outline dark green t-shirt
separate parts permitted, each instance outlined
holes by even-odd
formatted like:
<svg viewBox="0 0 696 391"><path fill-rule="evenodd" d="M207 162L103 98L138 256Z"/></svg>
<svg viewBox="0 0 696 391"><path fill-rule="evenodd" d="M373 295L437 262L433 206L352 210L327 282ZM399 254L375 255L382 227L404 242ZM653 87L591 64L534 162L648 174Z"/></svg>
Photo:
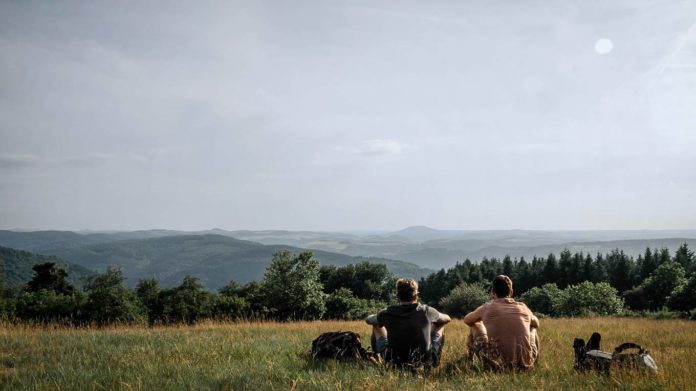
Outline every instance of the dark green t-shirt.
<svg viewBox="0 0 696 391"><path fill-rule="evenodd" d="M377 325L387 328L388 348L387 359L399 363L422 361L430 358L432 324L441 322L441 313L429 306L419 303L403 304L392 305L377 314Z"/></svg>

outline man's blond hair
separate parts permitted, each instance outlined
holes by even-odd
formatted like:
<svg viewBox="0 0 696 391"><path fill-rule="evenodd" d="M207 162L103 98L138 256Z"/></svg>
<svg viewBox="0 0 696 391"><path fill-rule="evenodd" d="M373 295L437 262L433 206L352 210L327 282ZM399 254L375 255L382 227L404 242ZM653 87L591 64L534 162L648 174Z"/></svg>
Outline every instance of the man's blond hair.
<svg viewBox="0 0 696 391"><path fill-rule="evenodd" d="M418 283L414 279L410 278L399 278L396 283L397 296L400 301L413 301L419 295L418 288Z"/></svg>

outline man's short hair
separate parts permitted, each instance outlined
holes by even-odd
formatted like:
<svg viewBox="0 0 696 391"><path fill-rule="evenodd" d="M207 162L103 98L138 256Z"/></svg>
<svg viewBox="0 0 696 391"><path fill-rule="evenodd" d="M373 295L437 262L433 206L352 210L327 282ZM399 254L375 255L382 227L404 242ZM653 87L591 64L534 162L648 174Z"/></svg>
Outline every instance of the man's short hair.
<svg viewBox="0 0 696 391"><path fill-rule="evenodd" d="M513 289L513 285L512 281L508 276L504 275L497 275L493 280L491 287L491 291L495 293L498 298L504 298L512 296Z"/></svg>
<svg viewBox="0 0 696 391"><path fill-rule="evenodd" d="M418 286L417 282L413 279L409 278L399 278L396 283L397 296L400 301L410 301L414 300L419 293L418 290Z"/></svg>

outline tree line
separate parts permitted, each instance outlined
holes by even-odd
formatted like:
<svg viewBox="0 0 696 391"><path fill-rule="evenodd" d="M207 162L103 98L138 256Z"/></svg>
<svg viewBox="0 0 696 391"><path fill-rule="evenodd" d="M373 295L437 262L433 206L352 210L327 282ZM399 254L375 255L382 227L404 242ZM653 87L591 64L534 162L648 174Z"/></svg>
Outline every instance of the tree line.
<svg viewBox="0 0 696 391"><path fill-rule="evenodd" d="M133 290L126 287L122 271L114 267L85 278L80 288L68 282L68 273L51 261L33 266L33 277L23 286L9 286L0 280L0 318L8 321L103 325L115 323L140 324L160 324L193 323L205 319L228 320L251 319L290 320L339 319L360 319L394 302L394 284L396 279L383 264L360 263L343 266L320 265L310 250L295 255L286 250L275 253L261 281L239 284L233 281L216 292L207 291L196 277L186 276L178 286L164 289L156 279L141 279ZM462 316L490 298L487 285L497 274L506 274L514 280L515 296L529 305L534 311L553 316L576 316L590 313L604 315L621 313L626 308L636 311L657 311L665 308L686 313L693 309L696 296L696 257L685 243L672 256L667 249L653 250L649 248L636 259L617 249L608 254L592 256L563 250L557 258L553 253L545 258L535 257L531 260L485 258L478 263L467 260L423 278L419 282L422 300L455 316Z"/></svg>
<svg viewBox="0 0 696 391"><path fill-rule="evenodd" d="M478 287L485 292L486 286L496 275L505 274L513 279L515 296L526 302L534 310L550 315L574 315L571 304L554 306L540 297L558 298L569 297L574 299L581 296L610 297L614 304L609 305L615 313L620 311L618 303L624 303L627 308L634 311L656 311L664 308L677 311L688 311L696 307L693 302L696 298L696 258L685 242L672 256L667 248L657 249L648 248L635 259L617 248L606 255L599 253L594 256L580 252L572 253L567 249L563 250L558 257L553 253L545 257L535 257L529 262L522 258L514 260L507 256L501 260L494 258L484 258L477 264L467 259L446 270L442 269L421 279L419 283L423 300L436 305L450 302L454 298L447 298L459 287ZM585 288L578 292L580 286Z"/></svg>
<svg viewBox="0 0 696 391"><path fill-rule="evenodd" d="M194 323L204 319L227 320L252 319L293 320L336 319L359 319L388 305L395 280L385 265L365 263L351 264L341 267L326 265L322 267L309 250L296 255L285 250L275 254L261 281L239 284L233 281L216 292L206 290L198 278L186 275L180 285L170 288L161 287L157 279L140 279L134 289L127 289L122 271L117 268L109 268L103 273L96 273L84 279L81 289L68 282L68 273L51 261L33 266L33 278L22 286L9 286L0 279L0 318L9 321L48 323L59 323L69 325L103 325L116 323L137 324L159 324Z"/></svg>

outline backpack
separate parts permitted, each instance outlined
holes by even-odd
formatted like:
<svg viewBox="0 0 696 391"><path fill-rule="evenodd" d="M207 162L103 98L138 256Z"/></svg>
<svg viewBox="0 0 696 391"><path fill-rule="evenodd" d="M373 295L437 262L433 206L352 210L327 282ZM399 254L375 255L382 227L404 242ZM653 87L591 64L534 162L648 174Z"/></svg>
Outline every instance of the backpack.
<svg viewBox="0 0 696 391"><path fill-rule="evenodd" d="M338 331L334 332L327 332L320 335L312 341L312 346L311 350L313 359L323 359L328 358L350 360L360 361L361 360L370 360L371 355L367 350L362 347L361 342L360 335L354 332L348 331Z"/></svg>
<svg viewBox="0 0 696 391"><path fill-rule="evenodd" d="M648 372L657 373L657 366L653 358L649 355L647 350L635 343L629 342L623 343L616 347L613 353L606 352L600 350L601 335L595 331L586 344L582 338L575 338L573 345L575 356L574 369L581 371L595 370L603 372L608 374L611 368L647 370Z"/></svg>

